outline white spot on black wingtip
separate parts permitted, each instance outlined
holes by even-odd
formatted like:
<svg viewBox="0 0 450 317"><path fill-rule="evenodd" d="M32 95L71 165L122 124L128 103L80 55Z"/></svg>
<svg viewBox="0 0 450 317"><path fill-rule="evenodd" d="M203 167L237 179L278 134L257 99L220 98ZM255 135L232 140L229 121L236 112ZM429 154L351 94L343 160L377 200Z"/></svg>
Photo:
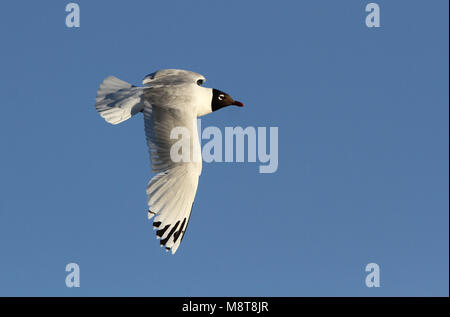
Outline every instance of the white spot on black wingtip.
<svg viewBox="0 0 450 317"><path fill-rule="evenodd" d="M161 238L165 233L170 226L171 225L167 225L162 229L158 230L156 234L158 238Z"/></svg>
<svg viewBox="0 0 450 317"><path fill-rule="evenodd" d="M164 228L160 228L162 223L162 222L158 221L154 221L153 224L154 229L158 229L156 236L160 241L160 247L165 247L165 251L167 252L171 251L172 254L175 254L184 237L186 229L189 223L190 218L192 214L190 212L189 217L185 217L177 221L174 225L170 224L165 224ZM169 239L173 239L173 244L170 248L165 245L171 240ZM193 204L192 203L191 210L192 211ZM167 231L170 229L169 233Z"/></svg>
<svg viewBox="0 0 450 317"><path fill-rule="evenodd" d="M154 230L158 229L161 224L161 222L153 222L153 230Z"/></svg>
<svg viewBox="0 0 450 317"><path fill-rule="evenodd" d="M180 221L177 221L177 222L173 227L168 234L164 239L160 241L161 245L165 245L169 240L172 236L173 234L176 230L180 223ZM168 226L171 226L169 225L168 225L163 229L165 233L165 231ZM161 236L162 238L162 235Z"/></svg>

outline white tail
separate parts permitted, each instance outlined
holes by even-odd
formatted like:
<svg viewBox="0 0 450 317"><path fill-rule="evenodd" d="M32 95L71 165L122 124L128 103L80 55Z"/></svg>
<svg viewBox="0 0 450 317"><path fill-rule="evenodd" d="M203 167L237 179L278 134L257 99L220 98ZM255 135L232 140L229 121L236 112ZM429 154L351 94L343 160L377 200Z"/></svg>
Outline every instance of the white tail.
<svg viewBox="0 0 450 317"><path fill-rule="evenodd" d="M101 84L97 92L96 102L95 107L98 112L108 123L115 124L121 123L137 113L143 110L144 106L142 96L143 91L141 87L136 87L113 76L109 76Z"/></svg>

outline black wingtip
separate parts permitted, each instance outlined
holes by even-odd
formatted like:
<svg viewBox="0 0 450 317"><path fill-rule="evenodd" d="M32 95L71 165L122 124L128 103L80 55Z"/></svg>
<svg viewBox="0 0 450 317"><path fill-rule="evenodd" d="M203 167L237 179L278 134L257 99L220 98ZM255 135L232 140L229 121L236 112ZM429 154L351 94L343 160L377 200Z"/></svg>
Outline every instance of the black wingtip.
<svg viewBox="0 0 450 317"><path fill-rule="evenodd" d="M176 230L180 223L180 221L177 221L177 222L170 231L165 239L161 240L160 244L163 245L165 245L169 240L172 236L173 234ZM168 224L166 227L169 226Z"/></svg>
<svg viewBox="0 0 450 317"><path fill-rule="evenodd" d="M164 228L157 231L156 235L161 238L170 226L171 225L166 225Z"/></svg>

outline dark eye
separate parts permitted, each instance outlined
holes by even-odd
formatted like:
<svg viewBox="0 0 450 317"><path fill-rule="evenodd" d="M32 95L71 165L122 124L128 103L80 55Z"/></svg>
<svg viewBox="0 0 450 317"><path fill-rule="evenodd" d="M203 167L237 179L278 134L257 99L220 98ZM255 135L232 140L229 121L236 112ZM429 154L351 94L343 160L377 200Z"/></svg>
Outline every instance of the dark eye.
<svg viewBox="0 0 450 317"><path fill-rule="evenodd" d="M204 80L203 79L199 79L197 82L197 85L201 86L204 82Z"/></svg>

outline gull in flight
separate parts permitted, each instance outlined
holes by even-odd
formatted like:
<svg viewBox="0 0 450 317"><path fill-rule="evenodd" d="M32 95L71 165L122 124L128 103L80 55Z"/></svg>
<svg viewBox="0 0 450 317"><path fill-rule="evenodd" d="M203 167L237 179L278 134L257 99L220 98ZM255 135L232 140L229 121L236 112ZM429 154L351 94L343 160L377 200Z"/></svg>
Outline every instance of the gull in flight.
<svg viewBox="0 0 450 317"><path fill-rule="evenodd" d="M150 181L146 190L148 198L148 219L154 218L153 227L162 247L174 254L177 250L182 240L189 221L198 185L198 181L202 168L200 143L197 132L197 118L231 105L243 107L242 103L233 99L226 93L216 89L202 87L206 77L194 72L174 69L164 69L148 75L143 79L143 87L137 87L112 76L106 78L98 88L95 107L99 114L110 124L118 124L139 113L143 113L146 137L151 159L152 171L156 174ZM183 159L173 159L179 151L172 151L173 145L178 142L176 130L181 128L189 132L188 156L183 153Z"/></svg>

